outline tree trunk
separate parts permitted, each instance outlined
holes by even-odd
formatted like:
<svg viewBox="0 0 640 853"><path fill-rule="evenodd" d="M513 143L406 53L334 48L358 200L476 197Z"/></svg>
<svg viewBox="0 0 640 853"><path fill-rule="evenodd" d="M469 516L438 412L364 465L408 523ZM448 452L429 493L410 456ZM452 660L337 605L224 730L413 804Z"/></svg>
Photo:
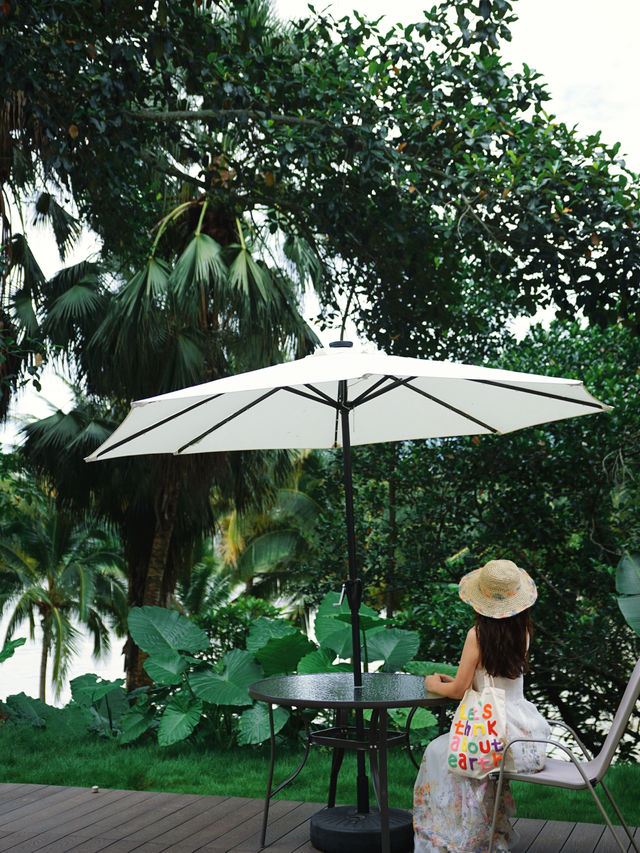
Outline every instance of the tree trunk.
<svg viewBox="0 0 640 853"><path fill-rule="evenodd" d="M151 547L146 565L137 565L135 588L130 576L130 589L129 602L130 606L166 606L167 602L163 589L171 540L177 517L178 501L181 485L173 466L169 464L165 470ZM125 655L127 682L127 689L132 690L152 683L143 666L147 655L135 645L129 635L125 648ZM138 572L143 573L144 580L138 576Z"/></svg>
<svg viewBox="0 0 640 853"><path fill-rule="evenodd" d="M48 638L43 631L42 649L40 667L39 690L39 699L43 702L45 702L46 690L46 675L48 656L48 647L49 643Z"/></svg>
<svg viewBox="0 0 640 853"><path fill-rule="evenodd" d="M143 598L143 606L163 606L167 603L162 600L162 591L170 544L177 517L177 510L180 485L176 480L175 476L168 476L165 490L162 499L162 505L156 517L156 524L146 575Z"/></svg>

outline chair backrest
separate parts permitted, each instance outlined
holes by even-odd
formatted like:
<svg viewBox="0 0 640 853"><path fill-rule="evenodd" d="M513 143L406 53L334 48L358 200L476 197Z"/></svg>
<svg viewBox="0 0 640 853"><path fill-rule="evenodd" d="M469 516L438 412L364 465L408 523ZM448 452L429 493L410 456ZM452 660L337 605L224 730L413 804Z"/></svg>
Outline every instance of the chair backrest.
<svg viewBox="0 0 640 853"><path fill-rule="evenodd" d="M589 764L590 771L589 776L593 781L601 779L610 765L620 740L626 729L632 712L640 694L640 660L638 660L632 673L613 720L608 734L599 753Z"/></svg>

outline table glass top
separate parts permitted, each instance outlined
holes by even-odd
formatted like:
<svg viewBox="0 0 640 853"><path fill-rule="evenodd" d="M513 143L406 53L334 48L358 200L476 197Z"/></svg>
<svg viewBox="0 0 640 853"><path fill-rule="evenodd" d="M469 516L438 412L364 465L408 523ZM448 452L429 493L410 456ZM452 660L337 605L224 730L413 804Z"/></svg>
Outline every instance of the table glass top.
<svg viewBox="0 0 640 853"><path fill-rule="evenodd" d="M254 698L278 704L305 707L337 708L342 707L385 708L436 705L450 703L450 699L425 691L423 676L398 673L364 673L362 677L362 687L358 688L354 686L352 673L323 673L319 674L303 674L271 677L252 684L249 688L250 695Z"/></svg>

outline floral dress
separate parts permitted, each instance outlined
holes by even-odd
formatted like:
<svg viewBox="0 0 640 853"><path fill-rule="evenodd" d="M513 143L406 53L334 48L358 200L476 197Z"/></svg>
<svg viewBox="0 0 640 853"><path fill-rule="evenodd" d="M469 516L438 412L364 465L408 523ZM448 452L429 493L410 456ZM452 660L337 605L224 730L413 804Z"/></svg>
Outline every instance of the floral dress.
<svg viewBox="0 0 640 853"><path fill-rule="evenodd" d="M414 789L414 853L485 853L489 846L489 837L495 799L496 782L493 778L473 779L450 772L447 764L448 732L432 741L425 750ZM494 677L494 686L505 690L505 698L507 725L507 741L519 736L548 739L550 734L549 726L533 704L523 697L523 676L513 679ZM510 825L509 818L515 816L515 806L509 785L505 782L497 823L496 851L508 851L517 840L517 833ZM543 744L520 744L514 745L512 754L517 772L535 772L543 768L547 748ZM482 691L486 675L485 670L477 669L473 681L473 688Z"/></svg>

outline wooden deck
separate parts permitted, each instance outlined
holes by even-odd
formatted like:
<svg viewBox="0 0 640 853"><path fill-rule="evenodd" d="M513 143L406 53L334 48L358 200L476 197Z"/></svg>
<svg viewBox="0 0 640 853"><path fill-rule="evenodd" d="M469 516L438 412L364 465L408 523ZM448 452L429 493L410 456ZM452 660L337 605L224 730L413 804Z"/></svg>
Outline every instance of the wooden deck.
<svg viewBox="0 0 640 853"><path fill-rule="evenodd" d="M102 790L94 793L91 789L27 784L0 784L0 851L46 851L50 853L81 853L141 851L160 851L226 853L254 853L258 852L263 800L114 790ZM522 839L514 851L521 853L612 853L618 849L606 828L596 825L519 819L515 822ZM266 853L290 853L314 850L309 841L309 820L322 804L276 800L271 804Z"/></svg>

